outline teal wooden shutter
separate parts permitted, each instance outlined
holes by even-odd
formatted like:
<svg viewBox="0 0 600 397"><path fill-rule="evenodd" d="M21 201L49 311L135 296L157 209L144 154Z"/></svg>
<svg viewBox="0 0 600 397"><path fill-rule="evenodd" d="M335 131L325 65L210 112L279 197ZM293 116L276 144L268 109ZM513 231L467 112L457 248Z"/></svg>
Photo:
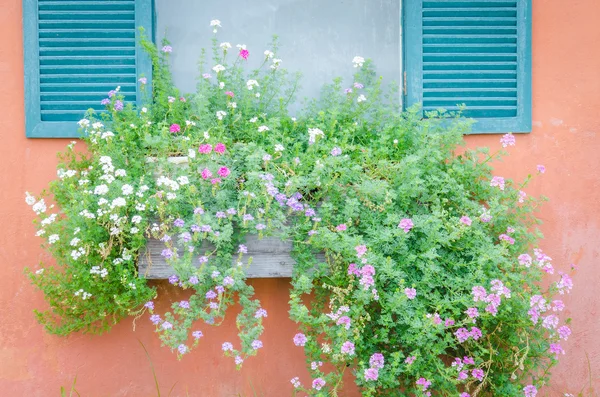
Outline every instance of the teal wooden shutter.
<svg viewBox="0 0 600 397"><path fill-rule="evenodd" d="M139 26L145 27L148 32L152 32L152 0L23 0L26 137L79 137L77 123L88 109L102 110L101 100L106 97L108 91L120 86L127 101L141 101L141 94L137 80L140 73L151 78L151 63L137 44Z"/></svg>
<svg viewBox="0 0 600 397"><path fill-rule="evenodd" d="M512 132L529 132L531 128L531 0L404 0L405 38L406 105L421 103L425 112L437 109L457 110L460 104L466 105L465 117L474 117L477 121L472 130L477 133Z"/></svg>

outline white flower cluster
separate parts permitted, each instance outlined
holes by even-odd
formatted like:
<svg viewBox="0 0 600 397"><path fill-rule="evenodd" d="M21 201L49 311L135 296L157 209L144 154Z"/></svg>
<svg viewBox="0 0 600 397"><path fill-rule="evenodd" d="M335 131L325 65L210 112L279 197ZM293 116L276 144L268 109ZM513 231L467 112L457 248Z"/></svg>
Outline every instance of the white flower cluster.
<svg viewBox="0 0 600 397"><path fill-rule="evenodd" d="M82 289L80 289L73 294L76 296L81 296L83 300L85 300L91 297L93 295L90 293L86 292Z"/></svg>
<svg viewBox="0 0 600 397"><path fill-rule="evenodd" d="M318 136L320 136L324 137L324 132L321 130L317 128L310 128L308 129L309 139L309 144L313 144L315 143Z"/></svg>
<svg viewBox="0 0 600 397"><path fill-rule="evenodd" d="M100 276L101 278L105 278L108 274L108 270L106 268L102 268L99 266L93 266L90 270L90 274L96 274Z"/></svg>

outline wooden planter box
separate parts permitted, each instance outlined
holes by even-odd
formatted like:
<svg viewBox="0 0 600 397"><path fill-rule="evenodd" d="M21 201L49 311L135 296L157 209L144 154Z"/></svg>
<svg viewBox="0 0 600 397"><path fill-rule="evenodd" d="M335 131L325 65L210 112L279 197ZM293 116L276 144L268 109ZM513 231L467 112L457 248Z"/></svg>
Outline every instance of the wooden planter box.
<svg viewBox="0 0 600 397"><path fill-rule="evenodd" d="M248 278L268 278L291 277L295 262L290 255L292 243L288 241L282 241L279 237L273 236L264 238L259 240L257 235L248 235L245 244L249 252L243 258L252 257L252 262L246 271ZM139 258L138 263L139 276L148 279L165 279L176 273L160 254L165 247L163 242L155 239L149 239L145 248ZM170 157L167 161L187 168L188 162L188 157ZM200 250L191 263L199 265L198 259L204 251ZM236 266L237 255L231 265ZM149 157L148 162L157 161Z"/></svg>

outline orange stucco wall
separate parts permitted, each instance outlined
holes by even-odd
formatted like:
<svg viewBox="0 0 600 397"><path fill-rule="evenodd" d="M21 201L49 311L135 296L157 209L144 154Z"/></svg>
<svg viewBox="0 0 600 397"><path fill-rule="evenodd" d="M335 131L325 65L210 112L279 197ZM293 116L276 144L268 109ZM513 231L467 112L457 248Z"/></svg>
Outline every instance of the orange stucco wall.
<svg viewBox="0 0 600 397"><path fill-rule="evenodd" d="M33 236L32 213L24 201L24 190L39 192L55 175L56 151L63 148L67 140L26 140L24 130L21 0L2 0L0 10L0 119L0 304L0 396L58 396L60 385L68 386L77 375L77 388L83 396L156 396L150 365L138 340L144 343L152 359L164 395L175 384L172 395L211 396L257 395L282 396L291 394L290 378L298 375L307 380L302 351L289 343L296 326L287 318L288 280L257 280L252 283L269 314L263 339L265 348L238 373L229 359L223 359L219 347L224 340L233 340L235 331L234 315L220 328L203 328L206 336L199 350L178 362L173 354L161 347L146 317L137 321L135 331L130 320L125 320L104 336L73 335L65 338L48 335L34 319L31 309L44 306L42 295L35 291L23 274L23 268L49 258L39 247L40 241ZM498 174L519 179L534 171L536 164L544 164L548 171L529 188L529 193L547 195L551 201L542 209L543 231L547 237L543 245L559 269L566 270L572 262L577 264L574 293L566 298L567 314L572 317L574 334L565 345L567 352L556 370L547 394L555 396L578 391L588 383L587 356L591 364L593 384L600 390L600 293L600 268L598 264L600 245L600 55L600 0L533 0L533 133L520 136L510 158L498 166ZM499 147L498 135L468 137L469 144ZM177 292L159 283L162 305ZM357 395L349 390L343 395Z"/></svg>

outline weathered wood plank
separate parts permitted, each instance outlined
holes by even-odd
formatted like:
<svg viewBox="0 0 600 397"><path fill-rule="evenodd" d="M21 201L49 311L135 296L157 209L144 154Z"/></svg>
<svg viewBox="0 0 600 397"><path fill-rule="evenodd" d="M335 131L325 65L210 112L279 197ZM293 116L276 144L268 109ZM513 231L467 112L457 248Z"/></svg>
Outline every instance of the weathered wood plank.
<svg viewBox="0 0 600 397"><path fill-rule="evenodd" d="M288 241L283 241L278 237L266 237L259 240L257 235L249 235L246 239L246 245L248 249L248 254L244 254L244 258L252 257L252 263L246 270L247 278L268 278L291 277L295 261L291 258L290 253L292 247L292 243ZM160 254L165 247L164 243L155 239L149 239L146 248L140 256L138 264L139 276L149 279L165 279L174 274L174 270ZM199 266L198 258L203 254L204 250L199 250L198 254L194 256L192 263ZM236 266L236 258L233 259L232 266Z"/></svg>

